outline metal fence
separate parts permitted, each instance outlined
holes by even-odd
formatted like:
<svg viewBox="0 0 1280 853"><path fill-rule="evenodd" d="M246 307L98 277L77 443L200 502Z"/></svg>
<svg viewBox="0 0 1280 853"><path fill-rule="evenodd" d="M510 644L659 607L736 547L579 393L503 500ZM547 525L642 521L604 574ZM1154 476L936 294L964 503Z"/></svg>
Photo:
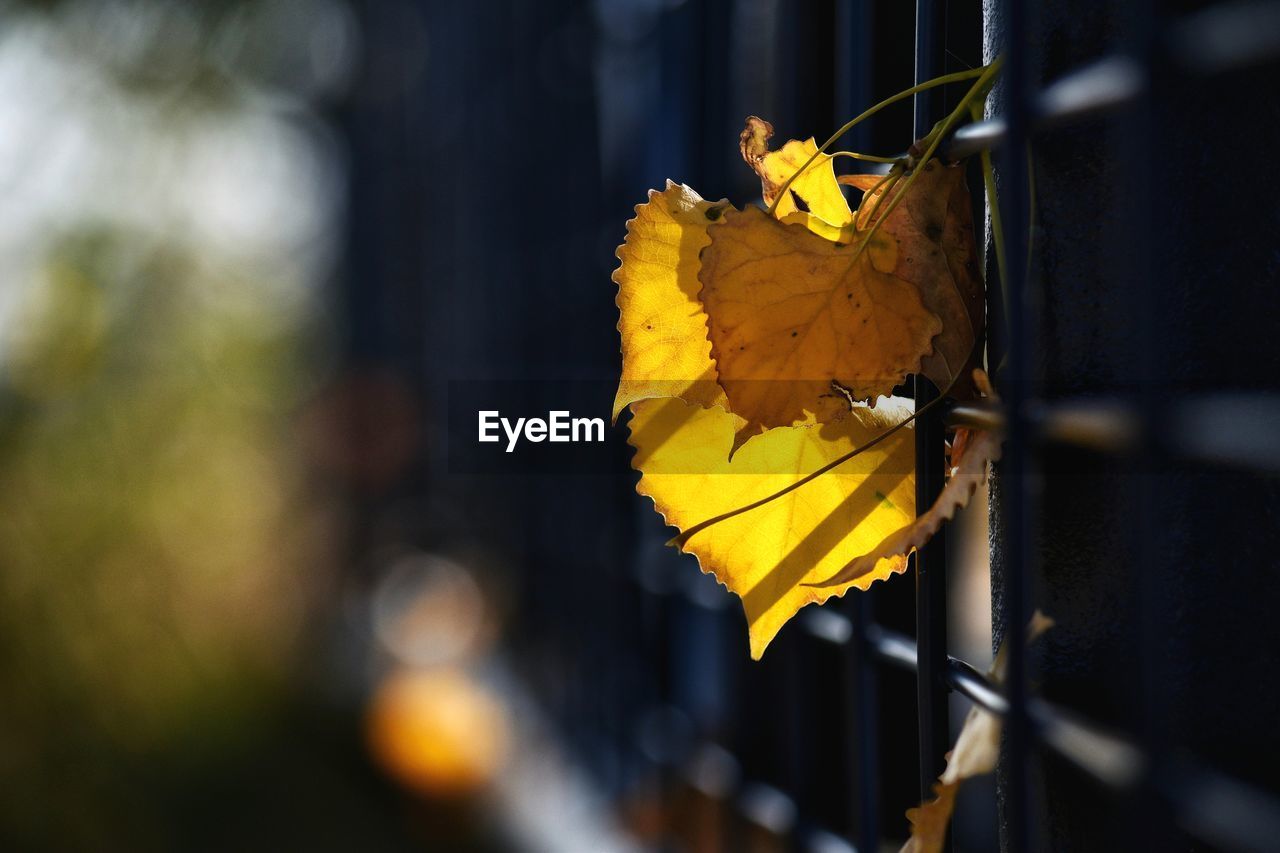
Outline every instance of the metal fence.
<svg viewBox="0 0 1280 853"><path fill-rule="evenodd" d="M678 650L696 657L738 625L698 583L644 583L652 612L649 633L653 658L664 662L658 693L667 704L646 741L649 754L669 770L667 810L687 809L692 797L703 811L699 839L724 849L876 850L907 827L884 827L885 816L910 803L885 804L885 751L918 755L918 797L929 797L954 735L948 722L950 692L1005 718L1006 743L1001 762L1002 846L1010 850L1036 849L1044 835L1028 766L1037 751L1049 751L1081 771L1083 780L1134 806L1134 821L1170 821L1187 837L1221 850L1275 850L1280 838L1280 799L1180 753L1155 754L1141 733L1120 733L1036 696L1029 681L1026 653L1020 643L1010 642L1007 684L996 686L969 663L947 655L947 549L940 536L915 557L915 632L878 622L872 596L855 594L841 606L807 611L766 657L761 673L742 672L726 654L690 676ZM1237 397L1228 412L1213 398L1154 400L1140 391L1106 400L1042 399L1036 379L1037 280L1029 274L1028 216L1028 141L1102 114L1132 111L1140 135L1153 64L1176 63L1186 74L1213 75L1280 56L1280 3L1225 4L1162 23L1156 21L1136 51L1104 57L1035 90L1027 60L1028 4L1014 1L993 9L1006 59L1000 115L957 132L946 150L951 158L999 148L1000 202L1008 234L1007 267L1019 273L1003 286L989 267L990 303L998 306L1004 293L1008 338L997 340L994 354L1008 358L1001 384L1004 405L962 404L920 419L916 426L918 506L927 508L943 485L944 430L948 426L1008 430L1000 476L1004 569L997 635L1017 638L1030 617L1038 550L1036 539L1041 454L1046 447L1067 445L1152 462L1174 457L1271 473L1280 469L1280 405L1270 396ZM916 0L915 80L919 82L947 71L946 31L959 19L976 26L980 5ZM838 5L834 38L835 63L850 63L836 77L836 101L870 103L864 76L855 66L866 63L872 37L863 29L871 4L849 2ZM915 674L916 745L900 743L903 732L884 719L881 686L896 670ZM943 113L940 93L915 98L915 137L920 138ZM774 703L773 690L789 696L770 720L756 720L753 703ZM1154 240L1146 223L1135 223L1134 244L1151 253ZM916 386L917 404L927 402L936 389ZM1146 578L1158 571L1147 559L1138 567ZM1134 330L1154 349L1151 328ZM889 690L902 702L902 681L893 681ZM720 133L725 119L715 116L709 133ZM718 664L732 674L713 675Z"/></svg>
<svg viewBox="0 0 1280 853"><path fill-rule="evenodd" d="M1004 222L1028 221L1026 146L1076 134L1102 113L1127 122L1113 159L1162 148L1152 136L1153 83L1173 67L1188 78L1213 80L1280 55L1280 3L1217 4L1170 20L1135 2L1135 44L1033 87L1026 54L1029 12L1084 22L1116 13L1118 2L1085 12L1052 0L1035 4L973 0L778 2L747 0L454 4L407 0L363 5L367 51L382 78L399 82L349 106L343 120L353 152L350 276L345 293L352 362L396 365L423 388L429 413L444 411L443 379L482 367L503 376L513 364L590 366L598 377L616 378L616 315L607 279L630 207L668 176L743 204L759 195L759 184L734 153L743 115L753 111L773 121L781 138L828 130L877 99L921 79L981 63L983 39L1007 54L999 116L956 133L949 156L998 148ZM1051 754L1080 772L1072 780L1129 807L1126 822L1158 833L1140 840L1146 849L1167 849L1161 825L1221 850L1270 850L1280 838L1280 807L1274 795L1219 769L1221 754L1167 749L1140 729L1084 716L1029 685L1022 645L1010 644L1010 677L1002 689L948 652L946 547L939 537L921 554L917 589L904 577L800 614L757 664L748 660L741 608L692 564L661 546L669 534L640 499L619 447L615 493L602 500L600 480L502 480L516 512L498 513L492 481L455 489L424 513L416 501L449 483L442 459L429 460L384 508L421 543L448 542L460 528L490 539L511 538L521 559L512 637L535 688L578 753L645 832L695 850L873 851L907 831L903 810L926 796L954 736L948 712L953 693L1009 719L1001 771L1001 843L1013 851L1041 847L1049 807L1037 794L1034 763ZM993 365L1007 354L1002 407L958 405L918 424L920 506L940 488L943 424L1008 429L992 542L998 635L1017 636L1043 584L1044 488L1064 478L1042 464L1063 447L1084 448L1133 465L1166 466L1181 460L1273 475L1280 470L1278 398L1252 390L1155 398L1141 386L1106 397L1045 394L1037 381L1044 288L1023 274L1003 288L989 265ZM1148 310L1159 249L1153 222L1171 190L1138 197L1124 226L1131 286L1117 288L1111 300L1133 302L1142 321L1124 332L1144 360L1162 350ZM1187 694L1225 703L1273 696L1274 627L1240 643L1228 635L1211 654L1238 658L1214 679L1183 665ZM1230 147L1244 180L1275 172L1274 88L1243 92L1236 102L1244 115L1229 129L1188 118L1180 129ZM491 224L514 176L527 198L575 198L573 230L553 216L528 217L494 249ZM1266 564L1221 599L1265 620L1276 601L1275 545L1264 519L1253 554ZM1131 520L1140 597L1152 608L1151 584L1163 577L1149 508ZM858 150L891 151L912 133L912 122L887 112L858 128L850 142ZM1275 296L1255 306L1249 356L1274 349ZM1253 730L1235 738L1269 772L1276 733ZM916 135L957 93L944 90L915 102ZM1008 269L1027 270L1027 235L1009 224ZM1136 157L1137 185L1160 186L1150 161ZM405 9L419 14L431 41L405 22ZM1249 497L1280 505L1274 486ZM1139 643L1149 653L1159 645L1144 626ZM574 520L575 548L565 545L565 518ZM510 127L537 128L512 145ZM1113 849L1140 849L1126 836Z"/></svg>

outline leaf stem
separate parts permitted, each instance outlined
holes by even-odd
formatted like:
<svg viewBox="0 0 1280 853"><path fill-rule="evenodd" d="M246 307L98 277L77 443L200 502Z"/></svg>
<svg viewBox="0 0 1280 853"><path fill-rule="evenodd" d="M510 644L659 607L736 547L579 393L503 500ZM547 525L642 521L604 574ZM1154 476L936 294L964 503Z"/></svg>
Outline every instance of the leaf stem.
<svg viewBox="0 0 1280 853"><path fill-rule="evenodd" d="M1004 235L996 188L991 153L985 149L980 154L984 186L987 197L989 214L991 218L991 226L1002 295L1006 294L1008 285ZM972 118L976 121L981 118L980 107L976 102L970 106ZM1007 319L1007 295L1004 299Z"/></svg>
<svg viewBox="0 0 1280 853"><path fill-rule="evenodd" d="M1006 325L1009 321L1008 312L1008 289L1011 283L1007 277L1007 266L1005 258L1005 246L1002 222L995 183L993 166L990 151L985 149L980 153L984 185L990 213L992 234L1001 284L1001 292ZM1032 268L1032 248L1034 244L1036 221L1036 189L1032 150L1029 141L1025 150L1028 168L1028 191L1029 195L1027 245L1026 262L1024 272L1025 279L1030 277ZM971 115L976 122L982 117L977 103L970 105Z"/></svg>
<svg viewBox="0 0 1280 853"><path fill-rule="evenodd" d="M1002 65L1002 57L997 57L992 63L983 69L981 75L955 108L944 120L934 127L928 136L929 143L912 173L905 181L895 186L897 192L882 216L872 223L866 234L851 258L851 263L857 259L866 248L882 223L890 216L901 202L907 192L926 166L943 140L959 120L969 109L975 98L984 95Z"/></svg>
<svg viewBox="0 0 1280 853"><path fill-rule="evenodd" d="M904 169L895 167L885 178L875 184L864 198L874 196L883 186L883 191L874 201L865 219L867 223L874 221L880 206L901 177ZM860 203L858 214L855 218L855 230L862 230L858 223L862 218L860 214L862 205Z"/></svg>
<svg viewBox="0 0 1280 853"><path fill-rule="evenodd" d="M839 157L846 157L855 160L874 163L895 165L904 162L905 158L901 157L885 157L863 154L856 151L838 151L832 152L830 156L834 158Z"/></svg>
<svg viewBox="0 0 1280 853"><path fill-rule="evenodd" d="M785 197L788 188L822 153L856 125L888 106L920 92L939 86L971 79L982 76L990 66L983 68L954 73L931 79L896 94L872 106L841 127L819 147L809 159L787 179L778 191L768 209L768 214L773 215L781 198ZM998 64L999 58L992 65Z"/></svg>

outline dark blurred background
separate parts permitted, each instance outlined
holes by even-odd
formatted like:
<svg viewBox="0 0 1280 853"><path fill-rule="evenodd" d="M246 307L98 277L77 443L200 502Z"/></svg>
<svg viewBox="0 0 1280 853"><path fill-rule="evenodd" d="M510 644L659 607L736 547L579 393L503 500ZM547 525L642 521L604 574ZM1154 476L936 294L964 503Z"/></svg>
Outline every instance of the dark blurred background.
<svg viewBox="0 0 1280 853"><path fill-rule="evenodd" d="M885 669L871 707L858 710L850 647L824 613L853 612L910 635L915 593L908 577L794 620L758 664L750 662L739 602L663 544L670 532L636 493L620 426L590 471L475 473L450 464L449 406L461 383L520 382L550 399L569 388L604 418L619 365L613 256L634 206L669 177L740 205L759 199L759 184L737 155L738 133L748 113L773 121L778 139L824 137L864 107L913 84L914 10L910 3L851 0L644 0L448 2L421 0L50 0L0 4L0 848L19 850L232 850L621 851L644 849L851 852L859 762L872 762L885 844L901 843L918 793L914 675ZM991 603L984 502L965 513L951 539L951 652L981 665L990 659ZM1051 77L1101 53L1128 15L1078 16L1050 3L1039 71ZM982 3L950 2L938 24L945 73L982 65ZM965 850L997 846L994 782L979 779L963 791L956 826ZM859 128L846 147L888 156L911 143L912 115L906 103ZM1123 696L1088 671L1059 698ZM1094 163L1061 146L1045 152L1057 176ZM853 743L853 714L878 717L879 744ZM1058 596L1085 627L1095 600ZM1066 243L1087 232L1046 222ZM1099 296L1069 303L1096 318ZM955 699L953 732L968 707Z"/></svg>
<svg viewBox="0 0 1280 853"><path fill-rule="evenodd" d="M450 382L494 379L608 386L619 368L612 256L633 206L669 177L740 204L759 197L758 182L737 156L737 134L747 113L769 117L782 138L821 136L868 103L912 84L913 10L902 4L626 0L466 3L276 0L184 2L5 2L0 40L0 246L3 373L0 456L0 843L11 849L237 849L616 850L648 847L675 833L699 850L722 843L696 792L669 785L674 766L696 767L708 792L755 780L766 821L794 821L784 789L812 800L812 821L835 836L849 829L842 687L819 676L842 659L801 655L790 627L761 664L750 664L739 604L662 545L667 533L634 486L619 428L610 436L609 463L588 475L471 475L450 471L445 430ZM914 793L913 682L904 674L883 692L888 734L902 741L885 816L899 834ZM867 127L856 144L892 153L910 141L906 107ZM955 38L953 70L981 65L976 6ZM807 714L831 721L833 737L802 755L790 745ZM985 578L969 599L978 655L988 652ZM911 626L911 586L883 592L885 618ZM873 28L893 49L868 50Z"/></svg>

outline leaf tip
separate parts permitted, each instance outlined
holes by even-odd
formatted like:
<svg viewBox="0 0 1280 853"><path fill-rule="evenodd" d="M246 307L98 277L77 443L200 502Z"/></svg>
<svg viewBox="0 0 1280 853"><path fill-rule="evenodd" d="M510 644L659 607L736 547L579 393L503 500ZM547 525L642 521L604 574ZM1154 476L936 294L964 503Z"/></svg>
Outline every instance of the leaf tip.
<svg viewBox="0 0 1280 853"><path fill-rule="evenodd" d="M769 122L754 115L750 115L746 118L744 128L740 134L739 150L744 160L754 168L769 150L768 141L774 134L773 126Z"/></svg>

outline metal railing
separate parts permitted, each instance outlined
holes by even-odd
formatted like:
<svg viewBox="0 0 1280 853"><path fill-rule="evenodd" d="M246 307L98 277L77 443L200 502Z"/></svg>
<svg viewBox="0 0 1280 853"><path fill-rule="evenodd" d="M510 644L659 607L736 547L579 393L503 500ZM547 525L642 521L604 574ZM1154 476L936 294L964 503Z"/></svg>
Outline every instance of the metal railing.
<svg viewBox="0 0 1280 853"><path fill-rule="evenodd" d="M953 739L948 724L948 694L953 691L1006 721L1006 747L1002 757L1008 823L1004 840L1009 850L1032 850L1036 838L1028 763L1034 748L1048 749L1119 798L1155 798L1186 834L1225 850L1272 851L1280 838L1280 799L1182 755L1151 754L1136 738L1110 729L1032 694L1022 643L1009 642L1009 674L1004 686L995 684L971 664L947 655L946 549L940 536L916 555L916 637L876 624L866 595L855 595L844 613L834 608L808 609L799 616L800 628L811 641L842 651L853 662L847 685L853 704L847 719L855 755L850 771L855 831L842 833L804 820L804 806L779 789L737 772L717 775L718 786L686 768L687 783L730 805L739 818L785 840L792 849L821 851L878 850L882 841L879 820L877 685L882 667L914 672L917 684L920 794L929 798ZM1040 401L1031 375L1032 283L1021 275L1003 285L1010 314L1004 404L969 402L945 406L916 423L918 507L928 508L943 485L944 432L949 426L1008 432L1002 471L1007 560L1002 636L1019 637L1030 616L1029 589L1037 555L1032 530L1037 497L1031 486L1037 456L1045 446L1066 446L1129 456L1154 449L1169 456L1263 473L1280 473L1280 399L1262 395L1174 400L1156 407L1131 399ZM944 147L945 157L959 158L987 149L1001 149L1002 209L1005 222L1027 222L1027 142L1037 135L1130 107L1147 97L1148 75L1141 59L1116 55L1099 60L1032 92L1021 37L1026 31L1025 3L1011 0L1005 7L1005 115L962 128ZM1280 3L1227 3L1175 23L1153 41L1191 74L1214 74L1280 58ZM935 77L937 10L935 0L917 0L916 80ZM918 139L939 115L935 92L916 98L915 125ZM1006 257L1009 270L1027 270L1028 240L1010 228ZM916 386L917 406L931 399L936 390L923 380ZM734 755L707 741L722 764L735 762Z"/></svg>

